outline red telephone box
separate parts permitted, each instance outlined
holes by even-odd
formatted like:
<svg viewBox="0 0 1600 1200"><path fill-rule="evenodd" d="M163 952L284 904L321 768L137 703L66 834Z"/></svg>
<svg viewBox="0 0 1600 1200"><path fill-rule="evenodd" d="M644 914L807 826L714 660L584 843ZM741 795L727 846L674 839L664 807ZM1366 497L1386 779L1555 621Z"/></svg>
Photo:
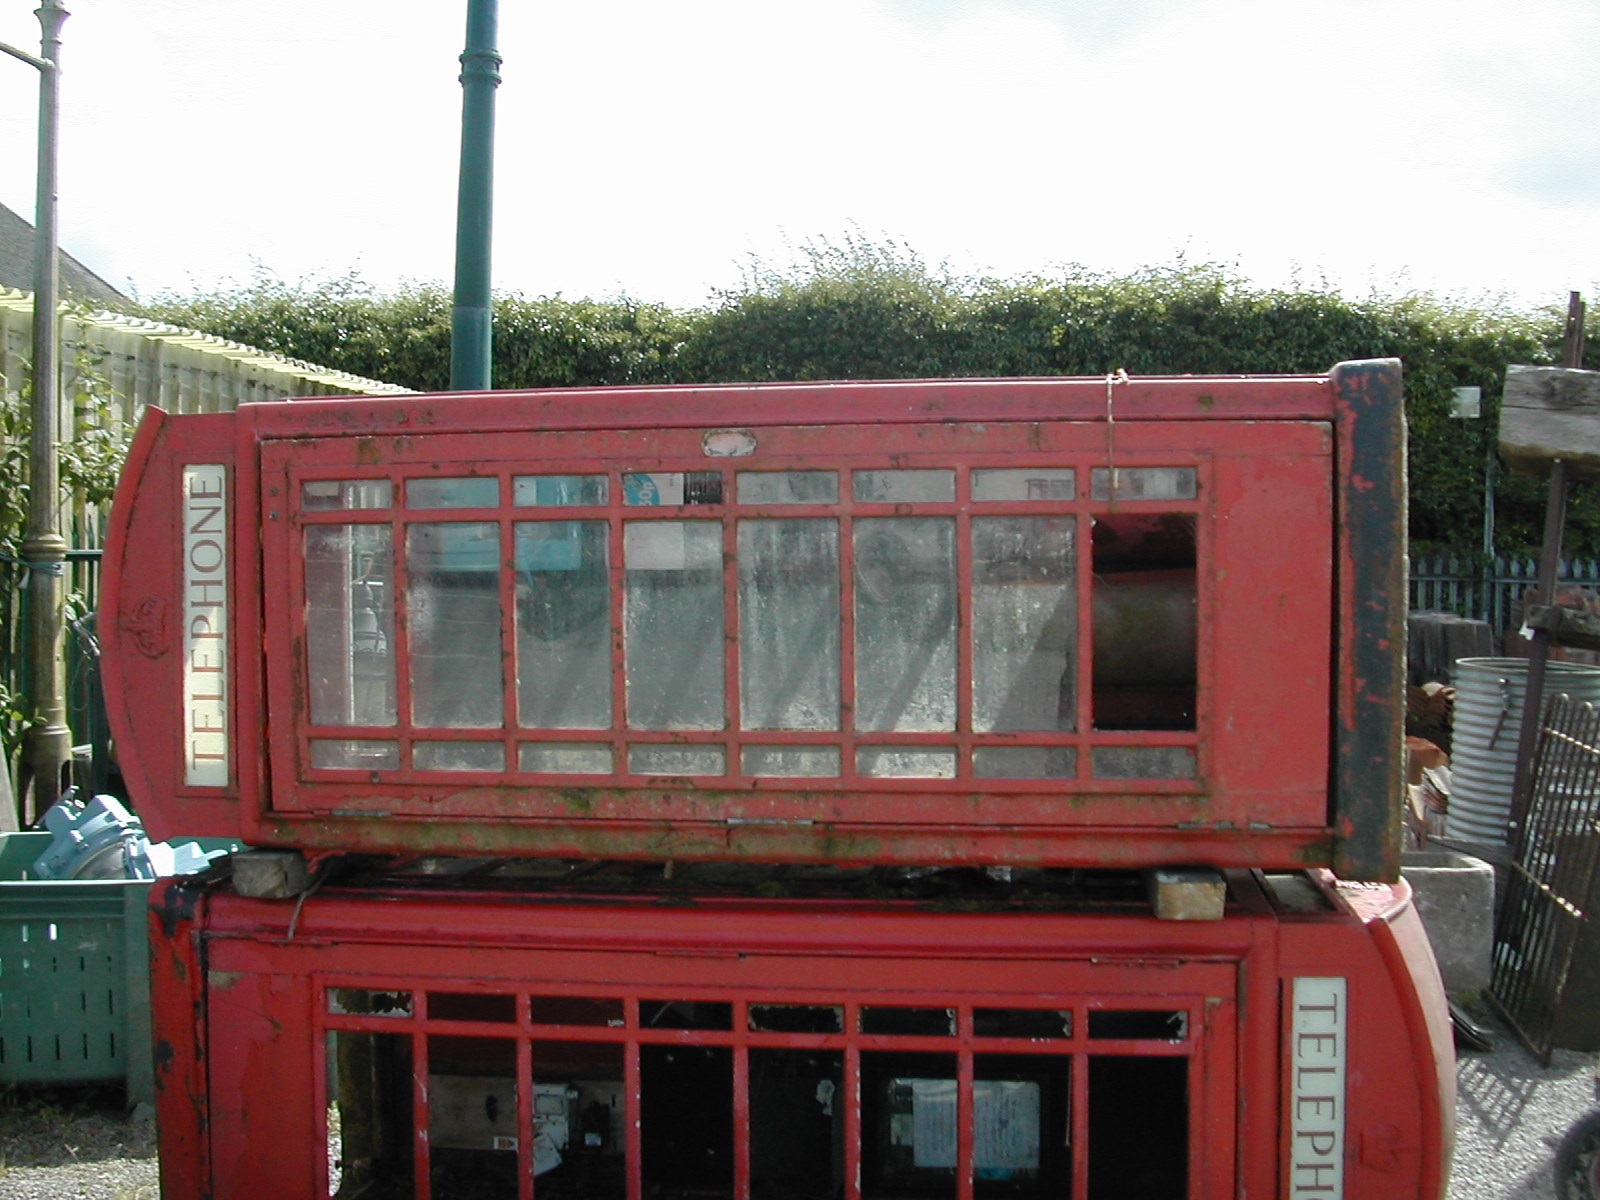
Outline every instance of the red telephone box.
<svg viewBox="0 0 1600 1200"><path fill-rule="evenodd" d="M243 897L216 879L170 885L156 901L165 1180L172 1196L241 1195L269 1160L292 1195L603 1195L1434 1196L1443 1188L1451 1072L1436 976L1403 888L1397 876L1404 484L1398 366L1348 363L1324 377L973 381L590 390L292 402L144 423L118 501L102 621L120 760L147 826L304 853L310 882L288 901ZM1181 903L1191 877L1211 912Z"/></svg>

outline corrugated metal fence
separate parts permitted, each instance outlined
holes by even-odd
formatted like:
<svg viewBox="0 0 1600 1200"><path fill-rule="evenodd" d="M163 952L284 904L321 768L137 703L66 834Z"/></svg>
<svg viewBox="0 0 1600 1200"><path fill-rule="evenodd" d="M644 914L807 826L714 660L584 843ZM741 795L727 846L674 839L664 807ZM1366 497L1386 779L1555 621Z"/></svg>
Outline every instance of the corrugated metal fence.
<svg viewBox="0 0 1600 1200"><path fill-rule="evenodd" d="M316 395L395 395L408 389L264 352L206 334L114 313L67 310L61 319L61 405L58 420L63 441L75 435L73 405L80 371L93 372L110 390L110 424L130 432L147 406L175 413L230 411L242 404ZM13 751L15 733L27 719L27 566L0 556L0 735ZM92 621L69 622L67 644L69 720L77 742L88 743L97 738L101 713L94 694L99 684ZM32 344L32 294L0 287L0 404L21 404ZM75 548L69 554L68 588L75 608L91 615L97 602L101 513L70 498L63 506L63 530Z"/></svg>
<svg viewBox="0 0 1600 1200"><path fill-rule="evenodd" d="M1487 622L1496 636L1520 625L1522 597L1537 581L1538 565L1535 560L1498 557L1483 565L1452 556L1412 559L1410 583L1410 608L1414 611L1448 612ZM1594 561L1562 560L1558 576L1561 584L1600 589L1600 564Z"/></svg>

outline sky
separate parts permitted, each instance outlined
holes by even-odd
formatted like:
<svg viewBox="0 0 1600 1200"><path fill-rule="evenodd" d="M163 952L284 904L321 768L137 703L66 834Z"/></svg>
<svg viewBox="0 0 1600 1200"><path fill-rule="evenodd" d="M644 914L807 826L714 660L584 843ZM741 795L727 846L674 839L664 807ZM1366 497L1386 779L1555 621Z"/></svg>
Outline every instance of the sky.
<svg viewBox="0 0 1600 1200"><path fill-rule="evenodd" d="M1071 263L1113 273L1184 262L1219 262L1260 286L1332 287L1353 297L1422 290L1450 298L1564 305L1567 291L1600 288L1600 6L1592 0L728 0L507 0L500 4L493 268L496 289L528 295L623 296L692 308L737 285L753 261L782 270L808 242L889 241L962 274L1047 275ZM69 0L62 47L60 217L63 247L115 285L144 299L248 283L260 271L293 284L352 274L381 289L452 279L466 0ZM0 202L33 219L38 77L26 64L0 56ZM35 0L0 0L0 41L38 53Z"/></svg>

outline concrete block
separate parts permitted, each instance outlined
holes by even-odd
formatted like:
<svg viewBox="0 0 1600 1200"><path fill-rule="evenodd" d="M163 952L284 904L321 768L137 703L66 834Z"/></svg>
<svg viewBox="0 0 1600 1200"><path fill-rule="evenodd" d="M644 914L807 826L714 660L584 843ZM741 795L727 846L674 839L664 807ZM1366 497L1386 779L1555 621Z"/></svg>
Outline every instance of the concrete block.
<svg viewBox="0 0 1600 1200"><path fill-rule="evenodd" d="M1221 920L1226 894L1226 883L1221 873L1213 868L1154 868L1146 873L1147 890L1157 918L1165 920Z"/></svg>
<svg viewBox="0 0 1600 1200"><path fill-rule="evenodd" d="M288 899L296 897L306 889L309 877L305 857L297 851L253 850L234 854L231 858L234 890L241 896L263 899Z"/></svg>
<svg viewBox="0 0 1600 1200"><path fill-rule="evenodd" d="M1413 889L1416 907L1434 950L1446 991L1453 996L1482 992L1489 986L1493 947L1495 875L1489 862L1453 850L1417 850L1404 853L1401 871Z"/></svg>

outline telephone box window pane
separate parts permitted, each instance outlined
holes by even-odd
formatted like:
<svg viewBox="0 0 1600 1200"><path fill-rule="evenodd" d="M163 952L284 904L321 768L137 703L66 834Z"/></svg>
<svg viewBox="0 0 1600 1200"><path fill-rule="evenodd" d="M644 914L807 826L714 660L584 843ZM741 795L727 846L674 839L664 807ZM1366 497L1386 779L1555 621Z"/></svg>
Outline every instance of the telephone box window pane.
<svg viewBox="0 0 1600 1200"><path fill-rule="evenodd" d="M1197 774L1195 751L1187 747L1097 747L1092 752L1093 775L1102 779L1194 779Z"/></svg>
<svg viewBox="0 0 1600 1200"><path fill-rule="evenodd" d="M749 1137L751 1200L794 1200L842 1196L844 1159L835 1137L845 1106L843 1087L843 1054L839 1051L752 1048L749 1052Z"/></svg>
<svg viewBox="0 0 1600 1200"><path fill-rule="evenodd" d="M413 1090L412 1041L409 1035L330 1031L325 1038L329 1087L328 1135L329 1196L414 1196L413 1148L415 1143Z"/></svg>
<svg viewBox="0 0 1600 1200"><path fill-rule="evenodd" d="M612 723L611 614L608 523L601 521L518 522L514 527L516 578L515 588L519 724L526 728L559 729L608 729Z"/></svg>
<svg viewBox="0 0 1600 1200"><path fill-rule="evenodd" d="M1119 514L1097 515L1093 529L1093 726L1103 730L1192 730L1196 729L1198 620L1196 572L1196 522L1193 514Z"/></svg>
<svg viewBox="0 0 1600 1200"><path fill-rule="evenodd" d="M531 1019L535 1025L585 1026L622 1028L625 1020L623 1003L620 999L605 997L560 996L532 996L531 1001Z"/></svg>
<svg viewBox="0 0 1600 1200"><path fill-rule="evenodd" d="M495 742L435 742L417 742L413 749L413 765L418 770L462 772L500 772L504 770L504 746Z"/></svg>
<svg viewBox="0 0 1600 1200"><path fill-rule="evenodd" d="M367 480L329 480L307 481L302 484L302 508L306 511L359 510L385 509L391 506L392 486L389 479L371 479Z"/></svg>
<svg viewBox="0 0 1600 1200"><path fill-rule="evenodd" d="M1093 500L1192 500L1198 498L1197 470L1192 467L1133 468L1094 468L1091 474L1091 492Z"/></svg>
<svg viewBox="0 0 1600 1200"><path fill-rule="evenodd" d="M973 752L973 772L976 778L1005 779L1069 779L1076 777L1077 765L1076 749L1069 747L978 747Z"/></svg>
<svg viewBox="0 0 1600 1200"><path fill-rule="evenodd" d="M626 1147L627 1137L625 1047L617 1043L538 1041L533 1046L534 1171L536 1195L564 1200L625 1200L627 1193ZM559 1173L545 1175L559 1166Z"/></svg>
<svg viewBox="0 0 1600 1200"><path fill-rule="evenodd" d="M1189 1059L1180 1056L1140 1057L1094 1056L1089 1058L1088 1160L1090 1196L1121 1196L1132 1200L1167 1200L1188 1195Z"/></svg>
<svg viewBox="0 0 1600 1200"><path fill-rule="evenodd" d="M854 523L855 726L862 731L946 731L955 729L957 615L953 521L947 518L863 518Z"/></svg>
<svg viewBox="0 0 1600 1200"><path fill-rule="evenodd" d="M609 498L608 477L603 475L550 475L546 476L516 476L513 481L513 505L520 507L565 507L606 505Z"/></svg>
<svg viewBox="0 0 1600 1200"><path fill-rule="evenodd" d="M614 770L614 756L612 748L607 745L590 743L524 743L519 748L519 769L525 772L563 774L611 774Z"/></svg>
<svg viewBox="0 0 1600 1200"><path fill-rule="evenodd" d="M1066 1039L1072 1037L1072 1013L1068 1010L1038 1009L1000 1009L974 1008L974 1035L978 1037L999 1038L1022 1038L1030 1040L1051 1040Z"/></svg>
<svg viewBox="0 0 1600 1200"><path fill-rule="evenodd" d="M411 652L412 716L418 726L438 728L494 728L503 724L501 629L499 578L499 532L496 523L411 524L407 535L407 556L410 578L407 598Z"/></svg>
<svg viewBox="0 0 1600 1200"><path fill-rule="evenodd" d="M726 773L726 750L719 746L635 745L629 749L629 771L634 774L685 776L722 775Z"/></svg>
<svg viewBox="0 0 1600 1200"><path fill-rule="evenodd" d="M516 1022L516 996L504 994L459 993L430 992L427 996L427 1014L430 1019L510 1024Z"/></svg>
<svg viewBox="0 0 1600 1200"><path fill-rule="evenodd" d="M971 476L972 499L978 502L1060 501L1073 501L1076 495L1075 472L1070 468L1039 468L975 469Z"/></svg>
<svg viewBox="0 0 1600 1200"><path fill-rule="evenodd" d="M883 503L950 502L955 499L954 471L946 469L922 469L918 470L884 470L856 471L853 476L853 497L855 501L865 503Z"/></svg>
<svg viewBox="0 0 1600 1200"><path fill-rule="evenodd" d="M431 1152L431 1176L435 1195L480 1197L484 1200L514 1200L518 1195L517 1167L520 1132L517 1117L516 1047L510 1039L438 1036L428 1037L428 1139Z"/></svg>
<svg viewBox="0 0 1600 1200"><path fill-rule="evenodd" d="M881 747L862 746L857 750L857 772L864 776L882 778L954 778L956 773L956 752L952 749L927 749L889 746Z"/></svg>
<svg viewBox="0 0 1600 1200"><path fill-rule="evenodd" d="M409 1019L413 1014L413 995L407 991L385 991L351 988L329 988L327 995L327 1012L337 1015L369 1015Z"/></svg>
<svg viewBox="0 0 1600 1200"><path fill-rule="evenodd" d="M818 746L745 746L741 753L741 772L746 775L760 777L837 777L841 772L841 756L839 748Z"/></svg>
<svg viewBox="0 0 1600 1200"><path fill-rule="evenodd" d="M391 726L397 723L395 675L393 655L392 530L386 525L314 525L305 529L306 651L311 721L319 725Z"/></svg>
<svg viewBox="0 0 1600 1200"><path fill-rule="evenodd" d="M955 1055L863 1051L860 1056L860 1086L863 1195L872 1198L908 1194L941 1198L955 1196L958 1147L957 1076Z"/></svg>
<svg viewBox="0 0 1600 1200"><path fill-rule="evenodd" d="M759 730L838 730L840 702L840 589L838 522L830 519L744 520L738 524L741 727Z"/></svg>
<svg viewBox="0 0 1600 1200"><path fill-rule="evenodd" d="M973 726L976 732L1072 730L1075 726L1075 674L1078 593L1075 584L1075 517L1022 517L975 518L972 524L973 562Z"/></svg>
<svg viewBox="0 0 1600 1200"><path fill-rule="evenodd" d="M723 501L721 472L651 472L623 474L623 503L631 507L645 507L719 504Z"/></svg>
<svg viewBox="0 0 1600 1200"><path fill-rule="evenodd" d="M406 481L406 503L411 509L493 508L499 505L499 479L492 477L437 478L413 478Z"/></svg>
<svg viewBox="0 0 1600 1200"><path fill-rule="evenodd" d="M624 658L629 726L636 729L703 730L725 727L724 670L724 631L722 529L718 522L628 522L624 529Z"/></svg>
<svg viewBox="0 0 1600 1200"><path fill-rule="evenodd" d="M399 743L392 741L368 739L313 739L310 744L310 765L313 769L332 770L399 770Z"/></svg>
<svg viewBox="0 0 1600 1200"><path fill-rule="evenodd" d="M728 1198L734 1195L733 1094L733 1050L726 1046L645 1044L639 1047L641 1176L645 1196Z"/></svg>
<svg viewBox="0 0 1600 1200"><path fill-rule="evenodd" d="M742 472L737 475L737 500L742 504L836 504L839 494L837 473L832 471L792 471L788 472Z"/></svg>

